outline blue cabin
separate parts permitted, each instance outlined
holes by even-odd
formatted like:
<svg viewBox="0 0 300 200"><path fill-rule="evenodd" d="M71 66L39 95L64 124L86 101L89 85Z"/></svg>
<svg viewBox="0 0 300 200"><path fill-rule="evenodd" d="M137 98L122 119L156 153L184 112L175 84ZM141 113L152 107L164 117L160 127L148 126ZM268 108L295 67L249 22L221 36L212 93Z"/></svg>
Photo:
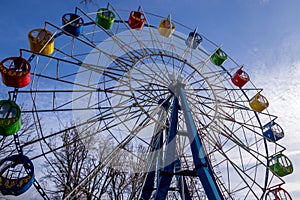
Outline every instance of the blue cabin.
<svg viewBox="0 0 300 200"><path fill-rule="evenodd" d="M279 140L284 137L284 132L282 128L278 124L273 121L275 120L273 120L271 121L265 125L263 127L263 136L269 140L274 142Z"/></svg>
<svg viewBox="0 0 300 200"><path fill-rule="evenodd" d="M76 14L70 13L68 13L63 15L62 20L63 30L64 30L70 34L76 37L77 37L81 34L83 30L83 26L84 22L82 18Z"/></svg>
<svg viewBox="0 0 300 200"><path fill-rule="evenodd" d="M28 190L30 188L34 181L34 168L33 164L29 158L21 154L17 154L19 155L13 155L2 160L1 160L0 164L0 168L2 169L0 172L0 190L3 195L11 195L18 196L22 194Z"/></svg>
<svg viewBox="0 0 300 200"><path fill-rule="evenodd" d="M193 49L196 49L202 41L203 40L200 34L197 33L196 30L194 32L190 32L188 37L185 42L185 44L189 47Z"/></svg>

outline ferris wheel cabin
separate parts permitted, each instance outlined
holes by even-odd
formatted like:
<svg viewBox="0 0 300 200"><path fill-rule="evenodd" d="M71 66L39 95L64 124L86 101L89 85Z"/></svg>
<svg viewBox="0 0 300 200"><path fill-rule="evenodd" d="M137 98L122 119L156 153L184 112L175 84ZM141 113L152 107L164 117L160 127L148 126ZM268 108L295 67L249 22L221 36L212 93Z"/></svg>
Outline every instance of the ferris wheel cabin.
<svg viewBox="0 0 300 200"><path fill-rule="evenodd" d="M202 41L203 40L200 34L196 32L196 29L194 32L190 32L188 37L185 41L185 44L189 47L193 49L196 49Z"/></svg>
<svg viewBox="0 0 300 200"><path fill-rule="evenodd" d="M259 93L258 92L255 96L250 99L250 103L249 103L251 108L255 111L257 112L261 112L269 106L268 100L262 95Z"/></svg>
<svg viewBox="0 0 300 200"><path fill-rule="evenodd" d="M28 190L30 188L34 181L34 168L33 164L29 158L21 154L17 154L19 155L13 155L2 160L1 159L0 166L0 190L3 195L11 195L18 196L22 194Z"/></svg>
<svg viewBox="0 0 300 200"><path fill-rule="evenodd" d="M45 29L39 28L41 29L34 29L29 32L28 37L30 45L30 49L32 52L41 54L45 55L49 55L53 53L54 49L54 40L51 32Z"/></svg>
<svg viewBox="0 0 300 200"><path fill-rule="evenodd" d="M2 81L5 85L9 87L20 88L27 86L30 82L31 80L30 71L30 67L31 69L29 62L20 56L21 57L10 57L5 59L1 61L0 66L0 70L2 77Z"/></svg>
<svg viewBox="0 0 300 200"><path fill-rule="evenodd" d="M227 58L227 54L222 50L219 47L212 55L210 58L210 61L214 64L218 66L221 66Z"/></svg>
<svg viewBox="0 0 300 200"><path fill-rule="evenodd" d="M281 186L277 186L277 187L272 188L269 190L268 191L265 196L265 200L292 200L292 197L290 195L285 189L281 188Z"/></svg>
<svg viewBox="0 0 300 200"><path fill-rule="evenodd" d="M5 136L7 136L15 134L21 127L21 120L20 115L21 117L21 111L18 105L14 102L10 100L1 100L0 103L0 135Z"/></svg>
<svg viewBox="0 0 300 200"><path fill-rule="evenodd" d="M244 71L242 70L242 66L240 69L238 69L231 79L232 83L238 87L240 87L240 88L244 86L250 79L249 75Z"/></svg>
<svg viewBox="0 0 300 200"><path fill-rule="evenodd" d="M76 14L72 13L66 13L68 14L64 14L62 18L62 25L64 26L63 29L64 30L70 34L76 37L77 37L81 34L83 30L83 26L84 22L82 18Z"/></svg>
<svg viewBox="0 0 300 200"><path fill-rule="evenodd" d="M284 132L282 128L278 124L273 121L275 120L272 120L272 121L263 126L263 133L264 137L265 137L269 140L274 142L279 140L283 138L284 136Z"/></svg>
<svg viewBox="0 0 300 200"><path fill-rule="evenodd" d="M159 28L158 26L158 31L161 36L167 37L171 37L172 33L174 32L176 27L175 28L175 24L170 20L170 17L166 18L164 18L160 23Z"/></svg>
<svg viewBox="0 0 300 200"><path fill-rule="evenodd" d="M111 29L113 25L115 19L115 15L114 12L106 8L99 8L97 12L96 23L102 27L103 28L107 30Z"/></svg>
<svg viewBox="0 0 300 200"><path fill-rule="evenodd" d="M270 161L269 169L275 174L280 177L282 177L292 173L293 171L293 166L289 158L280 152L280 153L274 155L270 157L269 163Z"/></svg>
<svg viewBox="0 0 300 200"><path fill-rule="evenodd" d="M133 29L140 30L142 29L146 20L144 13L140 11L140 7L138 10L139 11L131 11L130 14L128 22L129 27Z"/></svg>

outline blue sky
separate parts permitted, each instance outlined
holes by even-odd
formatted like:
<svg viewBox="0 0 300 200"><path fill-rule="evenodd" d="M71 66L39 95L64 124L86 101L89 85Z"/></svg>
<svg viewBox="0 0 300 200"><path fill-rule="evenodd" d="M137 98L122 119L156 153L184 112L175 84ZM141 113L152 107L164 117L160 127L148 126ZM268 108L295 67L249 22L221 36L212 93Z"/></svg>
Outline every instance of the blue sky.
<svg viewBox="0 0 300 200"><path fill-rule="evenodd" d="M287 152L294 164L295 170L293 174L285 178L287 183L285 187L292 195L294 199L300 199L300 182L296 179L300 176L300 172L297 168L300 163L300 139L298 141L300 116L299 90L300 86L300 25L300 0L207 0L203 1L191 0L187 1L177 0L111 0L112 5L117 8L132 10L141 5L146 11L164 16L171 14L173 19L182 23L189 27L198 27L198 31L216 43L222 45L226 52L240 64L244 64L254 84L258 87L264 88L263 94L267 97L270 103L269 111L273 114L279 116L278 121L285 131L286 136L280 143L287 147ZM68 0L36 1L32 0L20 1L2 0L0 23L0 60L12 56L18 56L20 48L28 48L27 34L32 29L42 27L45 20L60 25L62 14L72 12L77 5L88 12L93 12L99 7L106 6L108 1L99 1L86 7L77 0ZM0 82L1 96L6 88Z"/></svg>

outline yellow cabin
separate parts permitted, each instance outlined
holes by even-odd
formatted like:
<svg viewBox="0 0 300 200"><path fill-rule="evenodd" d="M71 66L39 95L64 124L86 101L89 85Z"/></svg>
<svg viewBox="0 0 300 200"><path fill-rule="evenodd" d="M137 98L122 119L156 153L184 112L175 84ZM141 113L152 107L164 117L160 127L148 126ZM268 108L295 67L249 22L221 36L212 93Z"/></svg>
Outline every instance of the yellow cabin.
<svg viewBox="0 0 300 200"><path fill-rule="evenodd" d="M53 53L54 49L54 41L53 36L50 31L49 31L45 29L34 29L29 32L28 37L30 45L30 49L32 52L41 54L45 55L49 55Z"/></svg>

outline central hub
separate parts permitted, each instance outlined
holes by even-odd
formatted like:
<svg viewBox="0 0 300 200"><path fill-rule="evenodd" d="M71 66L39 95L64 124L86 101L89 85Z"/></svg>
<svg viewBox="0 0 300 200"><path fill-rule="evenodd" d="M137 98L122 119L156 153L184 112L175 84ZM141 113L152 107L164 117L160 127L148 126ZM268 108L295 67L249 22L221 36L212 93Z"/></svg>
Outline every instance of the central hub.
<svg viewBox="0 0 300 200"><path fill-rule="evenodd" d="M157 102L161 99L168 99L173 95L179 96L177 90L181 88L184 90L189 105L193 113L194 118L199 121L200 129L206 128L215 118L217 107L215 95L211 85L196 67L184 60L177 57L177 56L159 53L160 54L152 54L145 57L141 58L134 63L124 80L121 81L123 82L128 79L131 95L135 101L135 105L138 105L140 108L148 117L153 118L155 110L158 106Z"/></svg>
<svg viewBox="0 0 300 200"><path fill-rule="evenodd" d="M178 97L177 91L175 91L179 88L184 88L185 86L184 82L183 84L183 79L180 74L177 75L173 74L169 74L169 78L171 82L169 86L169 90Z"/></svg>

